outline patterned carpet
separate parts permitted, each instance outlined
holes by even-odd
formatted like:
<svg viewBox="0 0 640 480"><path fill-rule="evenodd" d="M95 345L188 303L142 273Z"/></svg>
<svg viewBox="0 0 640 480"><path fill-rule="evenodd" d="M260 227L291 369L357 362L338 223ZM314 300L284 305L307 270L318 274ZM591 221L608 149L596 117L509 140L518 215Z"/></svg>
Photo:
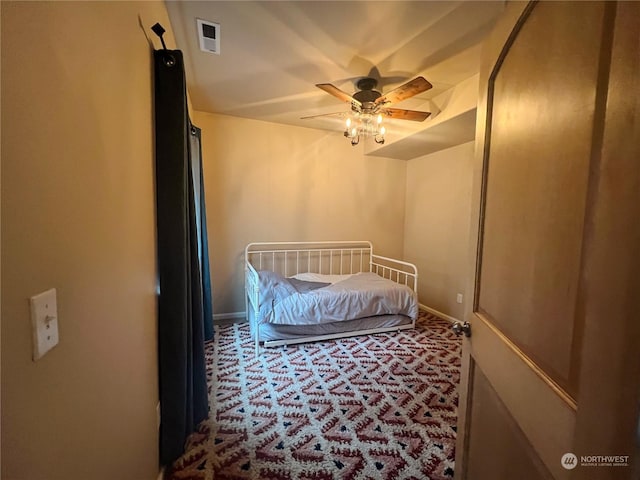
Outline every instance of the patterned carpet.
<svg viewBox="0 0 640 480"><path fill-rule="evenodd" d="M249 479L272 480L373 480L439 480L453 478L457 392L460 373L460 342L450 329L450 323L422 312L414 330L268 349L256 359L246 323L216 327L216 341L206 346L211 416L190 439L186 453L174 465L167 478L173 480Z"/></svg>

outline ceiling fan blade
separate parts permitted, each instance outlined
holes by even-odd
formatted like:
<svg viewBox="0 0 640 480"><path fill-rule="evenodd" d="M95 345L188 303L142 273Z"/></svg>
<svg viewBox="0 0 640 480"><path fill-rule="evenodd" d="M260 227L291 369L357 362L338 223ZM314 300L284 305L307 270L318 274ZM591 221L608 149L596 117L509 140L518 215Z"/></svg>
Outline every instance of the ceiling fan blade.
<svg viewBox="0 0 640 480"><path fill-rule="evenodd" d="M392 104L414 96L432 88L432 85L423 77L419 76L412 80L379 97L375 102L377 104Z"/></svg>
<svg viewBox="0 0 640 480"><path fill-rule="evenodd" d="M332 95L341 100L349 103L354 104L360 107L363 105L357 100L350 95L331 84L316 84L317 87Z"/></svg>
<svg viewBox="0 0 640 480"><path fill-rule="evenodd" d="M300 117L300 119L309 119L321 117L330 116L336 116L336 115L340 116L344 116L345 114L345 112L343 111L341 112L337 112L322 114Z"/></svg>
<svg viewBox="0 0 640 480"><path fill-rule="evenodd" d="M431 115L431 112L426 112L411 110L392 108L387 108L382 111L382 113L387 116L396 119L416 121L423 121Z"/></svg>

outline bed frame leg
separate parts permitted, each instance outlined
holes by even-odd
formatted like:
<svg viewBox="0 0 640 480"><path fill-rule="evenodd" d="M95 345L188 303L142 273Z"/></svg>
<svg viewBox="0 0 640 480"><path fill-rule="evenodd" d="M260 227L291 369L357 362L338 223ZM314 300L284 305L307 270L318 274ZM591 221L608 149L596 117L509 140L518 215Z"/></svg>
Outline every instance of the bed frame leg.
<svg viewBox="0 0 640 480"><path fill-rule="evenodd" d="M255 331L255 355L257 358L260 354L259 335L259 326L258 322L256 322Z"/></svg>

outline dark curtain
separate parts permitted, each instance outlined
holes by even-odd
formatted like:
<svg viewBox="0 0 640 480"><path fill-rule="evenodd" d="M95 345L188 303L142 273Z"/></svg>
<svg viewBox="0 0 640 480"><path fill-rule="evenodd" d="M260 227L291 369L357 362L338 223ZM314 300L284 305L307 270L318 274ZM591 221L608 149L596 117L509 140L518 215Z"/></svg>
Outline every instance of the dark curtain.
<svg viewBox="0 0 640 480"><path fill-rule="evenodd" d="M202 267L208 259L205 229L200 150L200 131L190 124L186 99L186 90L182 52L178 50L159 50L154 52L155 82L155 130L157 233L159 283L158 322L159 376L161 411L160 444L160 457L162 464L169 465L183 453L186 438L208 414L204 337L205 324L211 324L211 308L210 291L204 291L204 286L210 286L208 265L205 272ZM193 137L197 137L197 148L193 142Z"/></svg>
<svg viewBox="0 0 640 480"><path fill-rule="evenodd" d="M203 302L204 320L204 332L205 340L213 340L213 314L211 292L210 272L208 246L204 185L204 181L202 169L201 138L201 130L197 127L191 125L190 138L191 164L195 196L196 220L196 224L198 232L198 253L202 275Z"/></svg>

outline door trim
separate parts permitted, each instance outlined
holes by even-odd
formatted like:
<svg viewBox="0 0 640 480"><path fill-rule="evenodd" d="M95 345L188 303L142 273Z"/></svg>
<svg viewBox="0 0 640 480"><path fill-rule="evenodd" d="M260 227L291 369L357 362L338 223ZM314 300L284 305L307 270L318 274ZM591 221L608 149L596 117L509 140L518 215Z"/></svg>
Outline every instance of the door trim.
<svg viewBox="0 0 640 480"><path fill-rule="evenodd" d="M513 342L498 329L484 313L479 312L475 312L476 317L483 321L502 342L532 370L536 373L541 380L546 383L548 387L552 389L574 412L577 410L577 402L560 386L550 377L534 362Z"/></svg>
<svg viewBox="0 0 640 480"><path fill-rule="evenodd" d="M520 31L538 1L532 0L526 4L512 28L502 48L487 80L487 86L486 99L484 103L485 113L482 146L481 180L479 197L480 207L478 219L475 253L475 264L473 294L473 312L478 312L479 296L480 289L479 287L482 269L481 255L484 239L484 224L486 205L486 192L488 180L488 167L491 142L494 90L495 80L507 55Z"/></svg>

